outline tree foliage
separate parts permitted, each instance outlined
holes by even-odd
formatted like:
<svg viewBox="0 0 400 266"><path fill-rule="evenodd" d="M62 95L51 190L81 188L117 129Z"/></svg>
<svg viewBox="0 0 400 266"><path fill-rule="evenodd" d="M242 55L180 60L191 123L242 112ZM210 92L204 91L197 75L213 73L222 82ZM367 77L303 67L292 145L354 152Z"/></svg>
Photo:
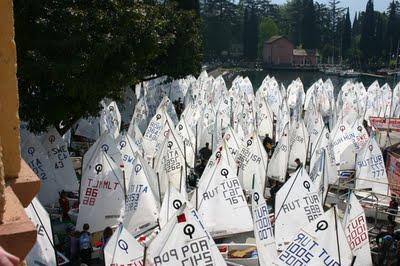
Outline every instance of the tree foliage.
<svg viewBox="0 0 400 266"><path fill-rule="evenodd" d="M15 28L18 59L18 77L20 97L20 114L22 119L29 122L29 128L35 131L40 131L51 125L58 126L61 121L68 127L83 115L96 115L99 110L99 103L103 98L118 99L122 93L122 88L136 83L152 74L168 74L175 78L198 72L201 60L200 48L201 44L197 17L194 11L177 9L176 4L172 2L161 4L123 0L115 1L75 1L53 0L43 1L35 0L29 1L15 0L14 5Z"/></svg>
<svg viewBox="0 0 400 266"><path fill-rule="evenodd" d="M264 44L264 42L273 36L279 34L279 30L276 24L272 18L268 17L265 17L261 19L261 20L258 31L258 55L261 57Z"/></svg>

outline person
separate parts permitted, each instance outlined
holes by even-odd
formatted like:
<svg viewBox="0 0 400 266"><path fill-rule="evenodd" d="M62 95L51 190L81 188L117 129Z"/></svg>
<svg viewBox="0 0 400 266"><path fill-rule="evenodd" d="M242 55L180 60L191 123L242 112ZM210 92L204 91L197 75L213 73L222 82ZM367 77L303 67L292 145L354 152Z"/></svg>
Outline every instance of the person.
<svg viewBox="0 0 400 266"><path fill-rule="evenodd" d="M74 226L72 224L68 225L66 230L67 234L65 241L64 248L66 257L70 260L70 265L74 265L76 264L74 263L78 261L79 253L79 232L76 231Z"/></svg>
<svg viewBox="0 0 400 266"><path fill-rule="evenodd" d="M59 203L62 213L62 219L63 221L67 221L70 220L68 213L70 209L69 204L69 202L67 198L67 194L63 189L60 193Z"/></svg>
<svg viewBox="0 0 400 266"><path fill-rule="evenodd" d="M398 202L396 198L392 198L389 204L388 212L389 212L388 216L388 220L391 224L395 225L395 219L398 212L398 208L399 206Z"/></svg>
<svg viewBox="0 0 400 266"><path fill-rule="evenodd" d="M92 249L91 236L88 230L89 230L89 224L85 223L83 226L83 230L80 235L79 239L80 253L81 262L88 265L90 264L91 258Z"/></svg>
<svg viewBox="0 0 400 266"><path fill-rule="evenodd" d="M16 266L20 265L20 259L17 257L11 254L5 250L4 249L4 248L0 246L0 265L9 266Z"/></svg>
<svg viewBox="0 0 400 266"><path fill-rule="evenodd" d="M183 111L183 105L181 101L181 99L179 96L178 100L174 101L173 104L175 108L176 113L178 117L179 120L180 118L180 117Z"/></svg>
<svg viewBox="0 0 400 266"><path fill-rule="evenodd" d="M202 175L205 169L206 165L206 162L207 161L199 159L201 160L197 160L197 163L194 169L196 175L200 178Z"/></svg>
<svg viewBox="0 0 400 266"><path fill-rule="evenodd" d="M277 193L279 189L279 187L276 181L275 180L271 180L271 186L270 190L271 200L272 210L274 213L275 209L275 198Z"/></svg>
<svg viewBox="0 0 400 266"><path fill-rule="evenodd" d="M395 254L395 245L394 243L395 241L394 226L390 224L387 228L387 231L382 231L382 227L379 228L379 233L377 234L375 239L376 241L378 253L378 265L391 265L387 263L390 262L393 254L394 256Z"/></svg>
<svg viewBox="0 0 400 266"><path fill-rule="evenodd" d="M299 158L296 158L295 161L296 165L297 165L295 170L298 171L296 170L300 169L303 165Z"/></svg>
<svg viewBox="0 0 400 266"><path fill-rule="evenodd" d="M269 156L271 156L272 152L273 144L273 140L269 137L269 133L268 135L267 133L263 141L263 145Z"/></svg>
<svg viewBox="0 0 400 266"><path fill-rule="evenodd" d="M207 162L211 156L212 154L212 152L210 148L209 149L209 145L208 141L205 145L205 147L201 148L199 152L201 160L205 160Z"/></svg>
<svg viewBox="0 0 400 266"><path fill-rule="evenodd" d="M108 226L108 227L105 228L103 232L102 243L102 249L104 250L105 247L112 236L113 234L112 228Z"/></svg>

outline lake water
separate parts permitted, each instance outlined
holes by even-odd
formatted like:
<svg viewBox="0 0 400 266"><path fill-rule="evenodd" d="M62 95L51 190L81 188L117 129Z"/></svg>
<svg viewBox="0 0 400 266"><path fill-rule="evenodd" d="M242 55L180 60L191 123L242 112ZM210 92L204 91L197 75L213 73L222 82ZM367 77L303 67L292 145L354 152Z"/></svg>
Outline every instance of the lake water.
<svg viewBox="0 0 400 266"><path fill-rule="evenodd" d="M361 76L356 78L348 78L331 75L327 75L321 72L299 71L272 70L267 70L259 71L253 70L255 71L244 71L237 74L244 76L248 76L252 83L255 90L260 86L263 80L267 75L274 76L279 83L283 83L286 88L292 81L299 77L304 85L304 89L306 90L316 81L321 78L324 80L330 78L335 88L336 96L339 91L342 85L348 80L362 82L367 89L370 84L376 80L378 80L381 86L387 82L391 86L392 90L398 81L399 83L399 79L395 80L393 77L387 78L379 78L379 79L368 77ZM230 75L230 78L233 78L237 75Z"/></svg>

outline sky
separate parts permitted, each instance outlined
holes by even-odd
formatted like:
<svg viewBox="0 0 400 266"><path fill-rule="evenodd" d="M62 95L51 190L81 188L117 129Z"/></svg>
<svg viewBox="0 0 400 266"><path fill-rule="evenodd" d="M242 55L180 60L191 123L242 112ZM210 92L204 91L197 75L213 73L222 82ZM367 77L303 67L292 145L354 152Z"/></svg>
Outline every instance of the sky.
<svg viewBox="0 0 400 266"><path fill-rule="evenodd" d="M349 7L350 8L351 20L353 21L354 16L355 12L361 11L365 11L367 0L341 0L340 6L345 7ZM374 0L374 9L378 11L386 11L389 5L392 0ZM287 0L271 0L271 3L278 4L282 4L287 2ZM315 0L318 2L327 4L330 0Z"/></svg>

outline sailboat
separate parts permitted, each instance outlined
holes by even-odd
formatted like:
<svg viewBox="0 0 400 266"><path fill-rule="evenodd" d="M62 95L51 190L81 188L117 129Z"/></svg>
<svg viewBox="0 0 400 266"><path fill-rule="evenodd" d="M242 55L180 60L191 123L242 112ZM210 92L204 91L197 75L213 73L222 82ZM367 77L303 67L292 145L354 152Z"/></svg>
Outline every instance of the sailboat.
<svg viewBox="0 0 400 266"><path fill-rule="evenodd" d="M322 203L318 195L318 190L313 183L307 173L304 167L299 168L279 190L276 195L275 204L275 238L278 251L279 250L283 250L289 243L294 235L302 228L323 214Z"/></svg>
<svg viewBox="0 0 400 266"><path fill-rule="evenodd" d="M28 254L26 258L26 262L28 266L39 265L61 265L65 264L69 262L65 257L61 255L60 258L62 258L63 262L62 264L57 261L57 253L55 246L51 224L51 221L49 215L41 204L37 198L34 198L27 208L24 209L29 218L34 224L36 226L37 234L37 238L35 244L31 250Z"/></svg>
<svg viewBox="0 0 400 266"><path fill-rule="evenodd" d="M358 266L373 266L372 262L371 253L369 242L369 235L367 222L364 210L356 197L353 192L350 191L343 221L343 228L350 248L355 258L353 265Z"/></svg>
<svg viewBox="0 0 400 266"><path fill-rule="evenodd" d="M150 244L147 250L146 257L146 265L159 265L172 266L179 265L224 266L226 264L214 242L202 224L200 216L195 210L190 208L184 203L174 216L171 218L165 226Z"/></svg>
<svg viewBox="0 0 400 266"><path fill-rule="evenodd" d="M340 219L337 215L336 207L333 207L309 224L301 228L284 251L280 253L276 262L277 265L311 265L315 266L322 265L350 265L352 261L353 256L342 228Z"/></svg>

